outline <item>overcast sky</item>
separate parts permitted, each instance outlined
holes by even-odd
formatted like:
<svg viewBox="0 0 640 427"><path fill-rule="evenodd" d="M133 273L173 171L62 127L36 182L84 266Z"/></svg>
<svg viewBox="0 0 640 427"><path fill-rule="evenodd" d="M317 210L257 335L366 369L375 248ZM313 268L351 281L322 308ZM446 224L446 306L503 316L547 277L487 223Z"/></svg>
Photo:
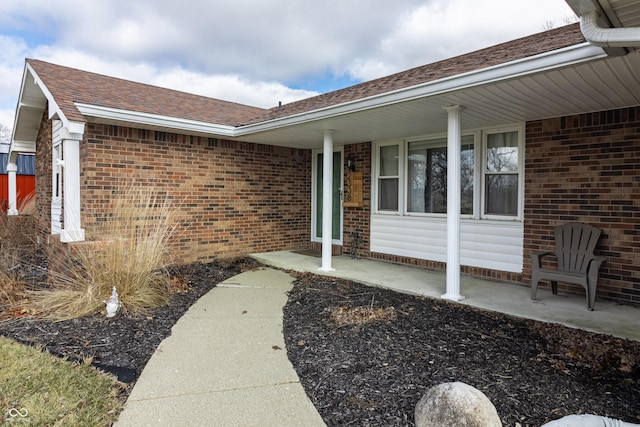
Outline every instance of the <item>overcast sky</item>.
<svg viewBox="0 0 640 427"><path fill-rule="evenodd" d="M12 126L26 57L108 75L266 108L346 86L542 31L547 28L563 26L575 16L563 0L339 0L55 0L1 0L0 5L0 124Z"/></svg>

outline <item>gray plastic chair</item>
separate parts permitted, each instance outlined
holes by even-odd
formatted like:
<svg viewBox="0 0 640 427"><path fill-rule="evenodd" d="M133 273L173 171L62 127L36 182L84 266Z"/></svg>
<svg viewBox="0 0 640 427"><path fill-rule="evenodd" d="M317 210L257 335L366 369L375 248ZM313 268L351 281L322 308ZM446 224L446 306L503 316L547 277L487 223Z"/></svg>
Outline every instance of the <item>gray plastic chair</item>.
<svg viewBox="0 0 640 427"><path fill-rule="evenodd" d="M587 305L590 310L594 309L597 284L600 266L607 259L603 257L595 256L594 251L601 234L601 230L588 224L580 223L568 223L555 228L555 241L556 245L555 254L558 264L557 270L542 268L542 258L555 253L551 252L534 252L531 256L532 271L531 292L531 299L535 300L539 280L550 280L553 294L557 296L557 283L560 282L580 285L586 290Z"/></svg>

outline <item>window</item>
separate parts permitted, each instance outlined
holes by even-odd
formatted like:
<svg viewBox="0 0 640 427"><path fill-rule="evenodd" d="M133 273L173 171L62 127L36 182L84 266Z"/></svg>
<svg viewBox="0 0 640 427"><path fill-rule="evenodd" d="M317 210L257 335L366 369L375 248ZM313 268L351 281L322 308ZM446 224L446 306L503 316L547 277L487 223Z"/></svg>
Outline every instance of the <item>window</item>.
<svg viewBox="0 0 640 427"><path fill-rule="evenodd" d="M474 218L503 219L519 218L522 204L522 129L511 128L465 134L461 138L461 163L461 214ZM376 212L412 215L423 214L438 214L443 215L447 213L447 137L401 142L387 142L376 145L376 202ZM483 144L475 142L483 135Z"/></svg>
<svg viewBox="0 0 640 427"><path fill-rule="evenodd" d="M486 134L486 143L484 169L485 198L484 213L490 215L518 216L519 175L519 152L518 131Z"/></svg>
<svg viewBox="0 0 640 427"><path fill-rule="evenodd" d="M53 190L53 198L59 198L63 195L61 194L62 176L62 171L61 162L63 158L62 149L62 145L63 144L59 143L54 146L53 151L53 171L54 175Z"/></svg>
<svg viewBox="0 0 640 427"><path fill-rule="evenodd" d="M447 138L433 140L409 142L408 149L407 211L414 213L447 213ZM474 185L474 152L473 135L462 136L461 159L461 214L473 214Z"/></svg>
<svg viewBox="0 0 640 427"><path fill-rule="evenodd" d="M378 176L378 210L383 211L391 211L398 212L399 186L399 145L395 145L387 145L379 147Z"/></svg>

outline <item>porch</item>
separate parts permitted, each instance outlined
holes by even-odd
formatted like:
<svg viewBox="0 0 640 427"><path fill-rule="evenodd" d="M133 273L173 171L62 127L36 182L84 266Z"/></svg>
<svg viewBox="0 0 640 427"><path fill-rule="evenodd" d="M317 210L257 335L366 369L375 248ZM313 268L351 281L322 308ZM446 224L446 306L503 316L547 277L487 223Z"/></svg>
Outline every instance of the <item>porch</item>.
<svg viewBox="0 0 640 427"><path fill-rule="evenodd" d="M480 308L535 320L557 323L567 326L629 339L640 341L640 308L597 299L594 312L587 310L585 295L552 295L550 289L538 289L537 301L530 301L530 290L528 286L484 280L462 275L461 280L461 294L466 298L459 303ZM253 254L252 257L265 264L282 269L326 275L389 289L404 293L439 298L445 293L446 274L410 266L399 265L366 259L358 259L345 255L331 257L334 271L318 271L322 260L317 257L289 251Z"/></svg>

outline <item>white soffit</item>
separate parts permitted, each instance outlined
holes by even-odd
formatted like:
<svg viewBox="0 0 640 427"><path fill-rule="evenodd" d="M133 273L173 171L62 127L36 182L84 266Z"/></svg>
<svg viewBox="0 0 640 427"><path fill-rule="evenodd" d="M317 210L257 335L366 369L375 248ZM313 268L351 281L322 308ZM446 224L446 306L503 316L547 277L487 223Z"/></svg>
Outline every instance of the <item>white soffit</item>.
<svg viewBox="0 0 640 427"><path fill-rule="evenodd" d="M606 57L606 53L600 48L585 43L582 44L515 61L470 72L366 98L307 112L241 127L235 135L239 137L279 127L299 124L387 106L445 94L470 88L495 83L503 80L510 79Z"/></svg>

